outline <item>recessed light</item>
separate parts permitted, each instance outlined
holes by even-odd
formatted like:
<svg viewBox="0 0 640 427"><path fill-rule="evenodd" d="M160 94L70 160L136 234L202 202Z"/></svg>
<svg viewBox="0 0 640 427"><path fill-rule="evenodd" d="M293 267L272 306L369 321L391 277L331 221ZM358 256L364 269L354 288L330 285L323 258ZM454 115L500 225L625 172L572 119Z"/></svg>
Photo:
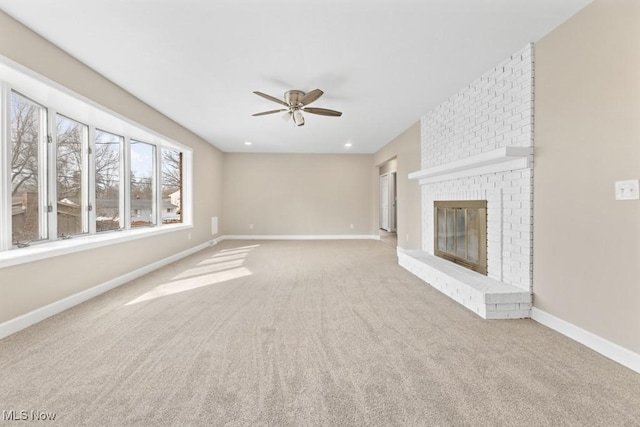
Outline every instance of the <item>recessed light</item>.
<svg viewBox="0 0 640 427"><path fill-rule="evenodd" d="M249 141L245 141L244 144L246 146L251 146L252 144L253 143Z"/></svg>
<svg viewBox="0 0 640 427"><path fill-rule="evenodd" d="M345 143L344 146L347 150L348 149L352 147L352 143L348 142L349 143Z"/></svg>

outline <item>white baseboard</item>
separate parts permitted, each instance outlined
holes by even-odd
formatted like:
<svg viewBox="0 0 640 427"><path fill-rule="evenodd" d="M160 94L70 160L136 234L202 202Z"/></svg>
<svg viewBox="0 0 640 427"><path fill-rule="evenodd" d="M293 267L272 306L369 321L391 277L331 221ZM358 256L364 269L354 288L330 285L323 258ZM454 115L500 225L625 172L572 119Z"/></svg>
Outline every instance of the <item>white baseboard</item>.
<svg viewBox="0 0 640 427"><path fill-rule="evenodd" d="M0 324L0 339L8 336L52 316L135 279L162 267L213 245L218 244L219 238L204 243L148 265L83 291L62 299Z"/></svg>
<svg viewBox="0 0 640 427"><path fill-rule="evenodd" d="M380 239L380 237L375 235L225 235L218 240L293 240L333 240L360 239L358 240L367 239Z"/></svg>
<svg viewBox="0 0 640 427"><path fill-rule="evenodd" d="M583 329L575 325L550 314L537 308L533 307L531 311L531 318L536 321L580 343L634 371L640 373L640 354L635 353L621 346Z"/></svg>

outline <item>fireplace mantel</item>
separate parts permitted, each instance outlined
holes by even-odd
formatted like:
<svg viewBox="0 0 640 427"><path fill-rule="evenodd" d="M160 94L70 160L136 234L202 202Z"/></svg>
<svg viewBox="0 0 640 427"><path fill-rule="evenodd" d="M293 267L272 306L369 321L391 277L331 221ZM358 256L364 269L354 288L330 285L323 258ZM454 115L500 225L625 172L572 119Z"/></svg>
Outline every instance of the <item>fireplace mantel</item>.
<svg viewBox="0 0 640 427"><path fill-rule="evenodd" d="M533 147L524 147L506 146L484 153L441 165L413 172L408 175L409 179L418 179L421 185L455 179L513 170L525 169L530 167L530 159L533 152Z"/></svg>

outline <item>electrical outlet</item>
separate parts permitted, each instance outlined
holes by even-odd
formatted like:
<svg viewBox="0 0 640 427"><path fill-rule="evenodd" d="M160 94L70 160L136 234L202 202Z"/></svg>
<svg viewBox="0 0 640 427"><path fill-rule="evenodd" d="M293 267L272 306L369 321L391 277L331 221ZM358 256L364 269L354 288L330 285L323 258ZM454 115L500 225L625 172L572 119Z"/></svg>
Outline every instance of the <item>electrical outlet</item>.
<svg viewBox="0 0 640 427"><path fill-rule="evenodd" d="M188 239L190 242L191 238L191 232L189 232L188 235Z"/></svg>
<svg viewBox="0 0 640 427"><path fill-rule="evenodd" d="M354 229L354 224L350 224L350 229Z"/></svg>
<svg viewBox="0 0 640 427"><path fill-rule="evenodd" d="M252 230L254 229L254 225L253 224L249 224L249 229Z"/></svg>
<svg viewBox="0 0 640 427"><path fill-rule="evenodd" d="M640 199L640 192L639 194L640 184L639 186L640 181L636 179L636 180L615 181L615 200L636 200Z"/></svg>

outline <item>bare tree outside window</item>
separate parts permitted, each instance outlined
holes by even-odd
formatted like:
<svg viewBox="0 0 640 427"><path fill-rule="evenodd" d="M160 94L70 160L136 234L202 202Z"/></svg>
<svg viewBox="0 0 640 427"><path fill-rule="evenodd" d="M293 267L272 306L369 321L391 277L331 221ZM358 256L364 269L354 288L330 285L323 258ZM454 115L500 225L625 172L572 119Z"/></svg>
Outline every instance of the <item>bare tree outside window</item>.
<svg viewBox="0 0 640 427"><path fill-rule="evenodd" d="M101 231L116 230L120 228L120 167L121 149L123 142L123 137L96 129L95 146L95 183L96 205L96 231Z"/></svg>
<svg viewBox="0 0 640 427"><path fill-rule="evenodd" d="M34 240L38 240L46 237L46 230L43 224L42 206L40 206L41 186L39 175L39 165L46 135L45 127L46 121L46 110L41 106L12 91L11 98L11 211L12 241L19 244Z"/></svg>
<svg viewBox="0 0 640 427"><path fill-rule="evenodd" d="M88 232L87 209L87 188L88 184L86 174L86 155L88 135L88 127L58 114L56 121L57 138L56 149L57 207L57 235L61 237Z"/></svg>
<svg viewBox="0 0 640 427"><path fill-rule="evenodd" d="M150 144L132 140L131 143L131 152L130 192L131 216L130 223L132 228L155 225L155 212L154 205L155 201L154 192L155 185L154 181L155 171L155 146Z"/></svg>
<svg viewBox="0 0 640 427"><path fill-rule="evenodd" d="M161 176L162 182L162 222L165 224L182 222L182 154L180 151L164 148L163 147L162 152Z"/></svg>

